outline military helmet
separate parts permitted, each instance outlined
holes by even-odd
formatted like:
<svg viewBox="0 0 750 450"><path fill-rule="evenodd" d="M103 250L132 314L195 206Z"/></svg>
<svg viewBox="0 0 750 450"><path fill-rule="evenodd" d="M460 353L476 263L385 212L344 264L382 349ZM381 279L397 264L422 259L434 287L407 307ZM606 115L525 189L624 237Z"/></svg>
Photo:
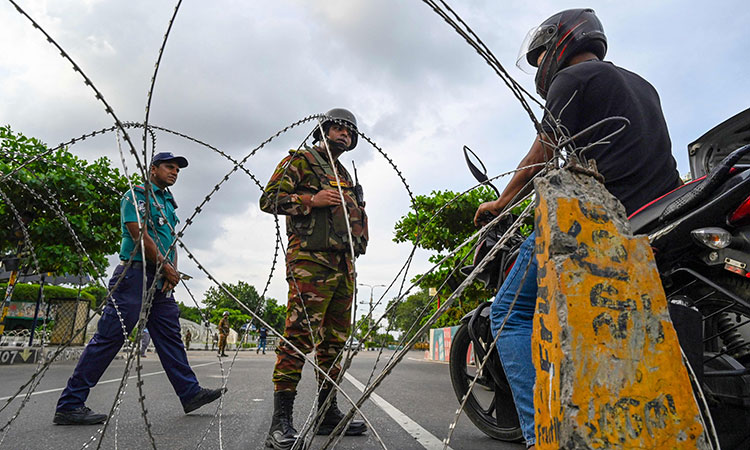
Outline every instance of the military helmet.
<svg viewBox="0 0 750 450"><path fill-rule="evenodd" d="M356 118L353 113L346 109L342 108L334 108L325 113L326 119L322 124L323 131L327 134L328 130L332 123L337 122L343 122L351 127L351 144L347 150L351 150L356 147L358 139ZM320 127L317 126L313 131L313 137L315 142L323 140L320 133Z"/></svg>
<svg viewBox="0 0 750 450"><path fill-rule="evenodd" d="M587 51L594 53L599 59L603 59L607 51L607 41L602 25L592 8L565 10L550 17L539 26L530 30L521 47L516 66L529 73L531 68L536 68L536 75L535 82L537 93L545 99L551 83L558 71L566 67L572 57ZM542 61L538 63L539 56L546 51Z"/></svg>

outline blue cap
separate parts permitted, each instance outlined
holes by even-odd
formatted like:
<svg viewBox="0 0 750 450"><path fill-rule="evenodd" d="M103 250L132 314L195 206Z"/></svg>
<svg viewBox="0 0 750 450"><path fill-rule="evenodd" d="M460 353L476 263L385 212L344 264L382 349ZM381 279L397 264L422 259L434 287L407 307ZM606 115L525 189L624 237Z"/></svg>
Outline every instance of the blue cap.
<svg viewBox="0 0 750 450"><path fill-rule="evenodd" d="M157 164L157 162L174 160L180 168L188 167L188 162L186 158L182 156L176 156L171 152L161 152L154 155L151 161L151 165Z"/></svg>

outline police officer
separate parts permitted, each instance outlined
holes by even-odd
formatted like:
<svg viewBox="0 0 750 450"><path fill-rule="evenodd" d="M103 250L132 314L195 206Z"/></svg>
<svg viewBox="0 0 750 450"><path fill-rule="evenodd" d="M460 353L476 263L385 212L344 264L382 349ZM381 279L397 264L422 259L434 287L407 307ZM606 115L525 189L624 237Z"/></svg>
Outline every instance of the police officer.
<svg viewBox="0 0 750 450"><path fill-rule="evenodd" d="M349 110L338 108L326 112L327 119L313 131L314 146L292 151L276 168L260 200L261 209L268 213L285 215L288 239L286 275L289 287L284 337L306 354L315 350L318 364L334 381L340 373L338 358L350 331L351 308L354 286L354 263L351 251L352 245L356 256L365 253L368 237L367 220L361 190L338 159L344 152L354 149L357 143L357 120ZM265 445L277 449L290 449L298 435L292 422L293 404L305 359L281 340L276 349L277 357L273 378L275 388L273 418ZM330 406L324 413L318 434L329 434L344 416L337 406L334 392ZM319 409L333 388L318 374L320 388L318 402ZM360 435L367 430L363 421L355 420L346 429L346 435Z"/></svg>
<svg viewBox="0 0 750 450"><path fill-rule="evenodd" d="M137 322L141 308L144 264L147 277L147 288L157 281L150 313L146 324L163 367L182 404L184 412L188 413L219 398L225 389L202 389L188 362L186 352L180 339L179 310L171 292L179 281L176 250L173 245L175 239L172 230L177 226L176 203L168 188L176 182L179 171L188 165L186 158L167 152L155 154L150 164L150 179L154 193L147 196L144 186L135 186L133 190L125 193L121 201L121 221L122 239L120 253L120 263L115 269L109 284L111 295L99 321L97 331L83 352L57 404L54 423L62 425L79 425L103 423L108 417L104 414L96 414L84 405L90 390L95 386L123 344L124 336L118 312L124 321L125 332L129 334ZM146 228L148 232L144 237L145 260L137 243L142 223L146 218L147 198L151 216ZM161 273L156 273L156 265L161 265ZM127 267L132 254L132 263Z"/></svg>

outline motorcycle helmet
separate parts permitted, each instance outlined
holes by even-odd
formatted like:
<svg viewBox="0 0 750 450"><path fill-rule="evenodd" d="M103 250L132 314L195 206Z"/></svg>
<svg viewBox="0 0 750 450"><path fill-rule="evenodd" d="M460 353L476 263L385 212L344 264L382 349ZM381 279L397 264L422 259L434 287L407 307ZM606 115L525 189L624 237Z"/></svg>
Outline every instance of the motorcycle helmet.
<svg viewBox="0 0 750 450"><path fill-rule="evenodd" d="M356 147L358 139L356 118L353 113L346 109L342 108L333 108L324 114L329 118L323 122L322 127L325 135L333 122L343 122L351 127L351 144L346 150L351 150ZM321 141L322 137L320 131L320 127L317 126L313 131L314 142Z"/></svg>
<svg viewBox="0 0 750 450"><path fill-rule="evenodd" d="M535 81L537 93L545 100L550 85L557 72L566 67L572 57L587 51L594 53L600 60L606 55L607 47L607 41L602 25L592 8L565 10L552 16L540 25L529 31L521 47L517 62L519 68L529 73L536 68L536 74ZM546 52L542 60L537 62L542 52Z"/></svg>

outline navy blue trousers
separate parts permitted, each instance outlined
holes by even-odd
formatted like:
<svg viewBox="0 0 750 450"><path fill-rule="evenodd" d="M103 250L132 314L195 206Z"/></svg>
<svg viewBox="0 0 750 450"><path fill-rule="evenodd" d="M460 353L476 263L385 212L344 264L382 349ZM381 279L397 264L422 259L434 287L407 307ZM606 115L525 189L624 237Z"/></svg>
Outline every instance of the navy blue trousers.
<svg viewBox="0 0 750 450"><path fill-rule="evenodd" d="M179 320L179 309L172 295L168 297L160 291L156 291L147 323L147 327L162 365L173 388L183 404L188 401L199 392L200 388L198 381L188 362L186 352L181 340ZM110 299L102 314L97 331L83 352L57 404L57 411L65 411L75 409L84 405L90 390L99 380L122 346L124 341L122 326L115 309ZM130 268L112 295L122 316L128 335L137 323L140 312L143 278L142 268ZM110 290L114 285L125 268L121 265L115 268L113 275L109 282ZM153 282L153 274L148 274L147 279L148 286Z"/></svg>

